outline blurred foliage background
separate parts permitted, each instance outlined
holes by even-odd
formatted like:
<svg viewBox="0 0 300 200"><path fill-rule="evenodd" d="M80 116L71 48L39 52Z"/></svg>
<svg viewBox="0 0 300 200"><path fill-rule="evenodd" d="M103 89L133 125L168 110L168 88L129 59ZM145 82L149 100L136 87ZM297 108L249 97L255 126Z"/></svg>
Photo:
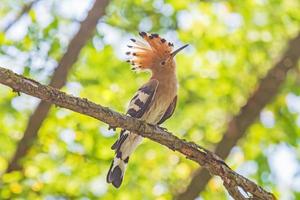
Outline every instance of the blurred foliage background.
<svg viewBox="0 0 300 200"><path fill-rule="evenodd" d="M123 113L136 89L149 78L149 74L132 72L129 65L125 61L126 46L132 37L137 37L139 31L157 32L172 42L178 47L188 42L191 46L177 57L178 75L180 84L178 105L173 117L163 125L180 137L193 141L211 150L219 142L230 118L236 113L255 89L260 78L262 78L280 56L290 38L294 37L300 29L300 0L231 0L227 1L165 0L112 0L106 10L106 14L98 23L95 34L81 52L78 60L69 74L67 83L63 90L106 106ZM24 169L20 172L4 173L27 124L27 120L39 102L36 98L22 94L18 96L6 87L0 86L0 166L1 180L0 199L78 199L82 200L95 199L171 199L187 186L197 165L179 154L146 139L131 158L122 187L118 190L106 184L105 177L114 154L110 147L119 134L107 130L107 125L85 116L60 108L52 107L51 111L39 132L39 136L22 162ZM259 118L248 130L247 134L231 152L227 162L234 169L279 196L279 199L300 199L300 78L298 69L290 72L285 83L274 101L263 110ZM45 84L49 81L58 61L64 53L69 42L78 29L80 24L93 4L92 0L39 0L32 9L6 32L0 32L0 65ZM6 26L21 10L28 0L0 0L0 28ZM198 199L230 199L219 178L213 178Z"/></svg>

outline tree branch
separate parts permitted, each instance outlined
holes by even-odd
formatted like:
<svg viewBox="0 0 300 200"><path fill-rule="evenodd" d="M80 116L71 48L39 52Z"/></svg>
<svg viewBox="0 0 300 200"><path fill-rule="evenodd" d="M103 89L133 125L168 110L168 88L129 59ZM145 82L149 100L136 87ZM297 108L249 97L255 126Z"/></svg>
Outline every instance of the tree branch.
<svg viewBox="0 0 300 200"><path fill-rule="evenodd" d="M146 137L184 155L189 159L194 161L208 170L211 174L219 176L223 181L223 183L226 188L233 197L240 197L237 199L248 199L244 197L239 190L240 187L242 189L248 194L259 199L274 200L275 198L273 194L268 192L253 182L231 170L224 161L220 159L217 155L199 146L192 142L188 142L180 139L172 134L156 126L148 124L140 120L124 115L118 113L108 108L94 103L86 99L71 96L52 87L43 85L35 81L14 73L7 69L0 67L0 83L11 87L13 91L25 93L61 107L66 108L85 115L92 117L108 124L113 127L119 127L136 133L144 137Z"/></svg>
<svg viewBox="0 0 300 200"><path fill-rule="evenodd" d="M50 85L56 88L61 88L65 85L69 71L77 59L81 50L92 35L95 28L100 17L104 15L105 9L109 2L109 0L96 0L93 6L89 12L85 20L81 24L80 29L70 42L66 52L61 59L54 73L50 82ZM38 131L46 117L50 109L51 104L42 101L37 107L31 116L28 122L27 127L22 138L18 144L16 151L12 159L7 168L6 172L10 172L14 170L20 170L21 168L18 162L26 153L32 144L38 133Z"/></svg>
<svg viewBox="0 0 300 200"><path fill-rule="evenodd" d="M35 0L29 3L24 5L22 9L12 21L8 23L6 27L3 30L4 34L5 33L21 18L22 18L22 16L26 14L30 11L34 4L35 4L39 1L41 0Z"/></svg>
<svg viewBox="0 0 300 200"><path fill-rule="evenodd" d="M215 149L215 153L223 159L226 159L230 152L233 147L237 144L238 140L244 136L248 127L252 124L259 115L263 108L269 103L270 103L279 91L282 84L285 81L288 70L292 68L296 68L300 55L300 32L294 39L290 40L287 49L279 61L272 67L264 78L260 82L258 87L254 93L250 97L245 105L241 109L239 113L229 122L228 128L224 134L222 139L217 145ZM208 171L202 169L198 169L192 179L186 190L178 196L177 200L192 200L196 198L199 194L205 187L209 181L211 177Z"/></svg>

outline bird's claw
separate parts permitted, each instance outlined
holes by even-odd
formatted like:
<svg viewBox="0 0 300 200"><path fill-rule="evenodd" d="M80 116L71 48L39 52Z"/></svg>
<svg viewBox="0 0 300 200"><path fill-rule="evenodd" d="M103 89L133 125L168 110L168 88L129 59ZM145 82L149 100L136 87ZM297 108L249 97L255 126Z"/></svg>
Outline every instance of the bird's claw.
<svg viewBox="0 0 300 200"><path fill-rule="evenodd" d="M164 131L168 132L168 129L167 128L158 126L158 128L162 130L163 131Z"/></svg>
<svg viewBox="0 0 300 200"><path fill-rule="evenodd" d="M108 130L111 130L116 131L116 128L118 127L112 126L109 125Z"/></svg>

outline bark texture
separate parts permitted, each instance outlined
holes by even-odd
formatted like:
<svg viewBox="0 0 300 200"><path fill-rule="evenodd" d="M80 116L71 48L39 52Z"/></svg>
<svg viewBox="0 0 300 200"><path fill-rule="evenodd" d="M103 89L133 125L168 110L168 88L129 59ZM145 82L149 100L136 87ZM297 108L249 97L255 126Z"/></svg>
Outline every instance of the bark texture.
<svg viewBox="0 0 300 200"><path fill-rule="evenodd" d="M247 102L241 109L239 113L229 122L228 127L221 140L217 145L215 149L215 153L223 159L226 159L229 154L231 150L237 143L245 134L247 129L255 120L259 115L263 108L269 103L270 103L279 91L282 84L286 78L287 73L289 69L297 67L297 63L299 59L300 55L300 32L294 39L290 40L288 46L286 50L279 61L272 67L266 75L260 82L257 88L254 92L249 98ZM211 177L208 171L204 169L199 168L196 172L186 190L177 197L177 200L193 200L198 196L200 192L204 190Z"/></svg>
<svg viewBox="0 0 300 200"><path fill-rule="evenodd" d="M223 184L231 196L237 199L247 199L251 198L258 199L272 200L276 199L273 194L266 191L261 187L257 185L253 182L235 172L220 158L215 154L192 142L190 142L180 139L171 133L163 130L162 128L148 124L140 120L124 115L118 113L108 108L94 103L86 99L72 96L58 90L50 86L43 85L35 81L14 73L7 69L0 67L0 83L10 87L16 92L21 92L38 98L61 107L69 109L74 111L94 118L106 123L112 127L118 127L137 133L142 136L150 139L165 146L174 151L178 151L189 159L194 161L209 171L213 175L219 176L223 180ZM243 196L240 190L244 190L248 197Z"/></svg>
<svg viewBox="0 0 300 200"><path fill-rule="evenodd" d="M65 85L69 71L78 58L80 52L87 42L91 37L94 31L98 21L100 17L104 15L105 9L109 2L109 0L96 0L93 6L89 12L86 18L81 24L80 29L70 42L66 52L62 57L52 77L50 84L53 87L57 88L61 88ZM47 116L51 106L51 104L42 101L37 107L31 116L28 122L27 127L22 138L18 144L16 151L12 159L7 168L6 172L10 172L16 170L20 170L21 168L19 161L22 157L24 157L34 141L42 124Z"/></svg>

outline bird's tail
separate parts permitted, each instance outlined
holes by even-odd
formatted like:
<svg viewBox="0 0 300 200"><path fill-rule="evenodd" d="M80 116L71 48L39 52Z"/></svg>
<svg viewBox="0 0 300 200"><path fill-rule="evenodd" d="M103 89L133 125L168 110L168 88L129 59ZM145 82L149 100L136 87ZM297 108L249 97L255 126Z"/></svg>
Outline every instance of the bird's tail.
<svg viewBox="0 0 300 200"><path fill-rule="evenodd" d="M123 179L128 161L129 161L129 157L141 141L142 137L127 131L122 131L119 139L113 144L111 148L116 151L115 152L115 156L112 162L109 170L107 176L107 183L112 183L114 187L119 188L123 180Z"/></svg>
<svg viewBox="0 0 300 200"><path fill-rule="evenodd" d="M122 182L126 168L127 163L125 161L127 160L122 160L122 159L117 157L117 155L116 154L111 164L111 166L108 172L107 177L107 181L108 183L112 183L114 187L119 188Z"/></svg>

